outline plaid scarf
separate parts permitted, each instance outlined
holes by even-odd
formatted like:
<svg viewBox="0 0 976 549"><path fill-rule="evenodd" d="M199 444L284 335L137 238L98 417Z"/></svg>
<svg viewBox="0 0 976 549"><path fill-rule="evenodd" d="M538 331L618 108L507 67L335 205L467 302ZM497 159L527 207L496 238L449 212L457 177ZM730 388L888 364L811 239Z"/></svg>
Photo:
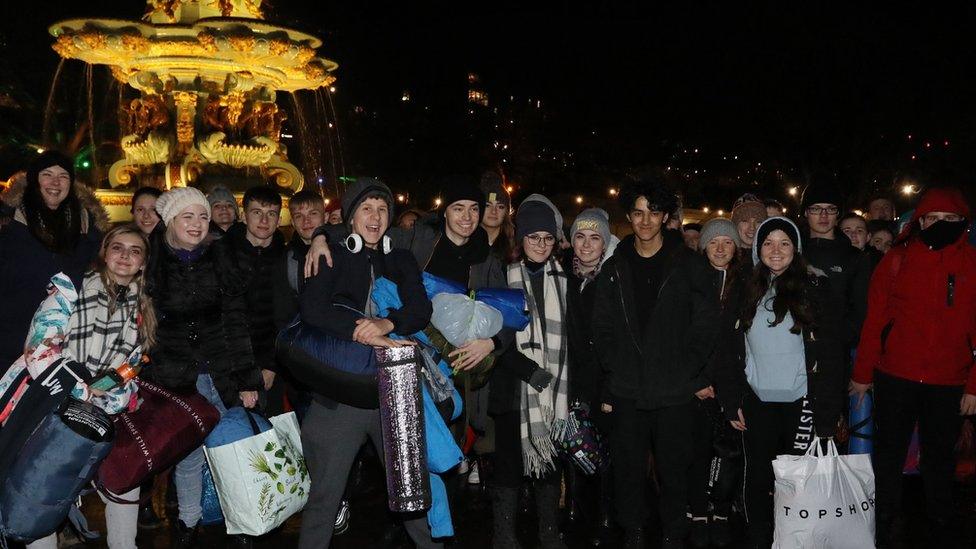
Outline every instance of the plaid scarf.
<svg viewBox="0 0 976 549"><path fill-rule="evenodd" d="M90 373L98 374L121 365L139 344L139 337L137 324L138 304L137 286L134 282L130 284L126 293L114 304L109 303L110 298L98 272L90 272L86 276L70 319L68 334L68 349L78 361L84 363Z"/></svg>
<svg viewBox="0 0 976 549"><path fill-rule="evenodd" d="M596 279L601 270L604 257L602 254L594 268L587 272L583 270L583 266L581 260L575 254L572 259L572 266L574 275L578 277L581 281L580 286L580 291L590 282Z"/></svg>
<svg viewBox="0 0 976 549"><path fill-rule="evenodd" d="M520 433L524 474L538 478L555 469L558 446L565 434L568 417L568 373L566 364L565 326L567 277L557 261L550 259L544 267L543 295L544 311L537 310L528 273L522 261L509 266L507 276L510 288L524 290L532 321L526 328L515 335L516 349L554 376L549 385L541 393L526 383L522 384L520 411ZM543 332L540 314L545 317L545 329Z"/></svg>

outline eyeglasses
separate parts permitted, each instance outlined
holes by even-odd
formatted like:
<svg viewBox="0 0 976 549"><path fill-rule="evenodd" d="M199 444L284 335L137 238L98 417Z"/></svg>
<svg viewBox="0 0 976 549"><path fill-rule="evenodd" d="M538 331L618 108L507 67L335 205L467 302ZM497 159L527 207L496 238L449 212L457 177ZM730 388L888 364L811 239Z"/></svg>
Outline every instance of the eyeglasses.
<svg viewBox="0 0 976 549"><path fill-rule="evenodd" d="M536 245L542 244L546 246L550 246L554 244L555 240L554 236L548 234L544 236L535 234L525 236L531 244Z"/></svg>
<svg viewBox="0 0 976 549"><path fill-rule="evenodd" d="M837 215L839 212L839 208L836 206L819 207L817 206L811 206L806 209L806 213L813 215L821 215L825 213L829 215Z"/></svg>

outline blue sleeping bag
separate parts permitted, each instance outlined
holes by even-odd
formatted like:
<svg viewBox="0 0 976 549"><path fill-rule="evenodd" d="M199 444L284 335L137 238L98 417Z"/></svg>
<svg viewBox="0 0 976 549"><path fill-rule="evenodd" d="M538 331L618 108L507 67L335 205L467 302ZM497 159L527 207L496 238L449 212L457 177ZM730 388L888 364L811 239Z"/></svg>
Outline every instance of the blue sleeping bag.
<svg viewBox="0 0 976 549"><path fill-rule="evenodd" d="M527 310L524 293L520 290L507 288L483 288L475 291L474 299L490 306L499 311L502 315L504 327L520 331L528 325L530 319ZM429 299L440 293L461 294L468 294L468 289L459 283L423 272L422 278Z"/></svg>
<svg viewBox="0 0 976 549"><path fill-rule="evenodd" d="M206 439L204 444L208 448L214 448L240 441L256 434L269 430L273 427L268 420L260 414L252 413L242 407L235 407L228 410L221 418L218 424ZM208 465L203 468L203 481L201 497L201 505L202 509L201 524L206 525L217 524L223 522L224 518L211 472Z"/></svg>
<svg viewBox="0 0 976 549"><path fill-rule="evenodd" d="M0 537L29 542L52 534L62 525L83 488L90 483L102 461L111 450L114 437L113 423L106 413L92 404L69 398L43 419L17 454L5 476L0 482Z"/></svg>
<svg viewBox="0 0 976 549"><path fill-rule="evenodd" d="M374 409L378 407L376 359L371 347L354 342L337 338L306 324L297 319L279 333L276 342L276 356L279 362L298 381L313 392L335 401L365 409Z"/></svg>
<svg viewBox="0 0 976 549"><path fill-rule="evenodd" d="M223 415L215 428L207 437L204 444L208 448L214 448L240 441L249 437L272 429L272 425L266 418L259 414L251 412L241 406L231 408Z"/></svg>

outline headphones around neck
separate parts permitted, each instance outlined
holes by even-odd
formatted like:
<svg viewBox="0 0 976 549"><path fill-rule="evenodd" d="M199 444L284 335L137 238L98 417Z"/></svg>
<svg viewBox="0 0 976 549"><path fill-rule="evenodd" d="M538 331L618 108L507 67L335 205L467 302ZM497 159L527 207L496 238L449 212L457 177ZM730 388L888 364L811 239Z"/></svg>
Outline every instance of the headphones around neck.
<svg viewBox="0 0 976 549"><path fill-rule="evenodd" d="M361 236L355 233L351 233L344 241L344 245L351 253L356 254L363 250L364 246L364 241ZM381 238L380 248L383 254L388 254L393 250L392 240L389 236L385 235Z"/></svg>

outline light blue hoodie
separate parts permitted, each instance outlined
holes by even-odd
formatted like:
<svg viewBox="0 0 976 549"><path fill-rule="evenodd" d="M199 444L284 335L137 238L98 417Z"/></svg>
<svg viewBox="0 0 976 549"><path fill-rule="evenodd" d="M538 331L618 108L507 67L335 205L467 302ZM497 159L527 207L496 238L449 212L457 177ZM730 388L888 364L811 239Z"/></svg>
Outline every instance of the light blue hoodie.
<svg viewBox="0 0 976 549"><path fill-rule="evenodd" d="M775 297L775 288L771 281L770 286L758 305L750 329L745 333L746 366L745 370L747 381L761 402L793 402L807 395L807 378L805 348L802 333L790 333L795 321L788 311L782 321L774 326L773 301ZM757 237L753 243L753 259L758 265L760 243L758 236L763 225L774 219L786 220L795 232L798 255L801 251L800 232L793 222L779 216L765 220L757 229Z"/></svg>

